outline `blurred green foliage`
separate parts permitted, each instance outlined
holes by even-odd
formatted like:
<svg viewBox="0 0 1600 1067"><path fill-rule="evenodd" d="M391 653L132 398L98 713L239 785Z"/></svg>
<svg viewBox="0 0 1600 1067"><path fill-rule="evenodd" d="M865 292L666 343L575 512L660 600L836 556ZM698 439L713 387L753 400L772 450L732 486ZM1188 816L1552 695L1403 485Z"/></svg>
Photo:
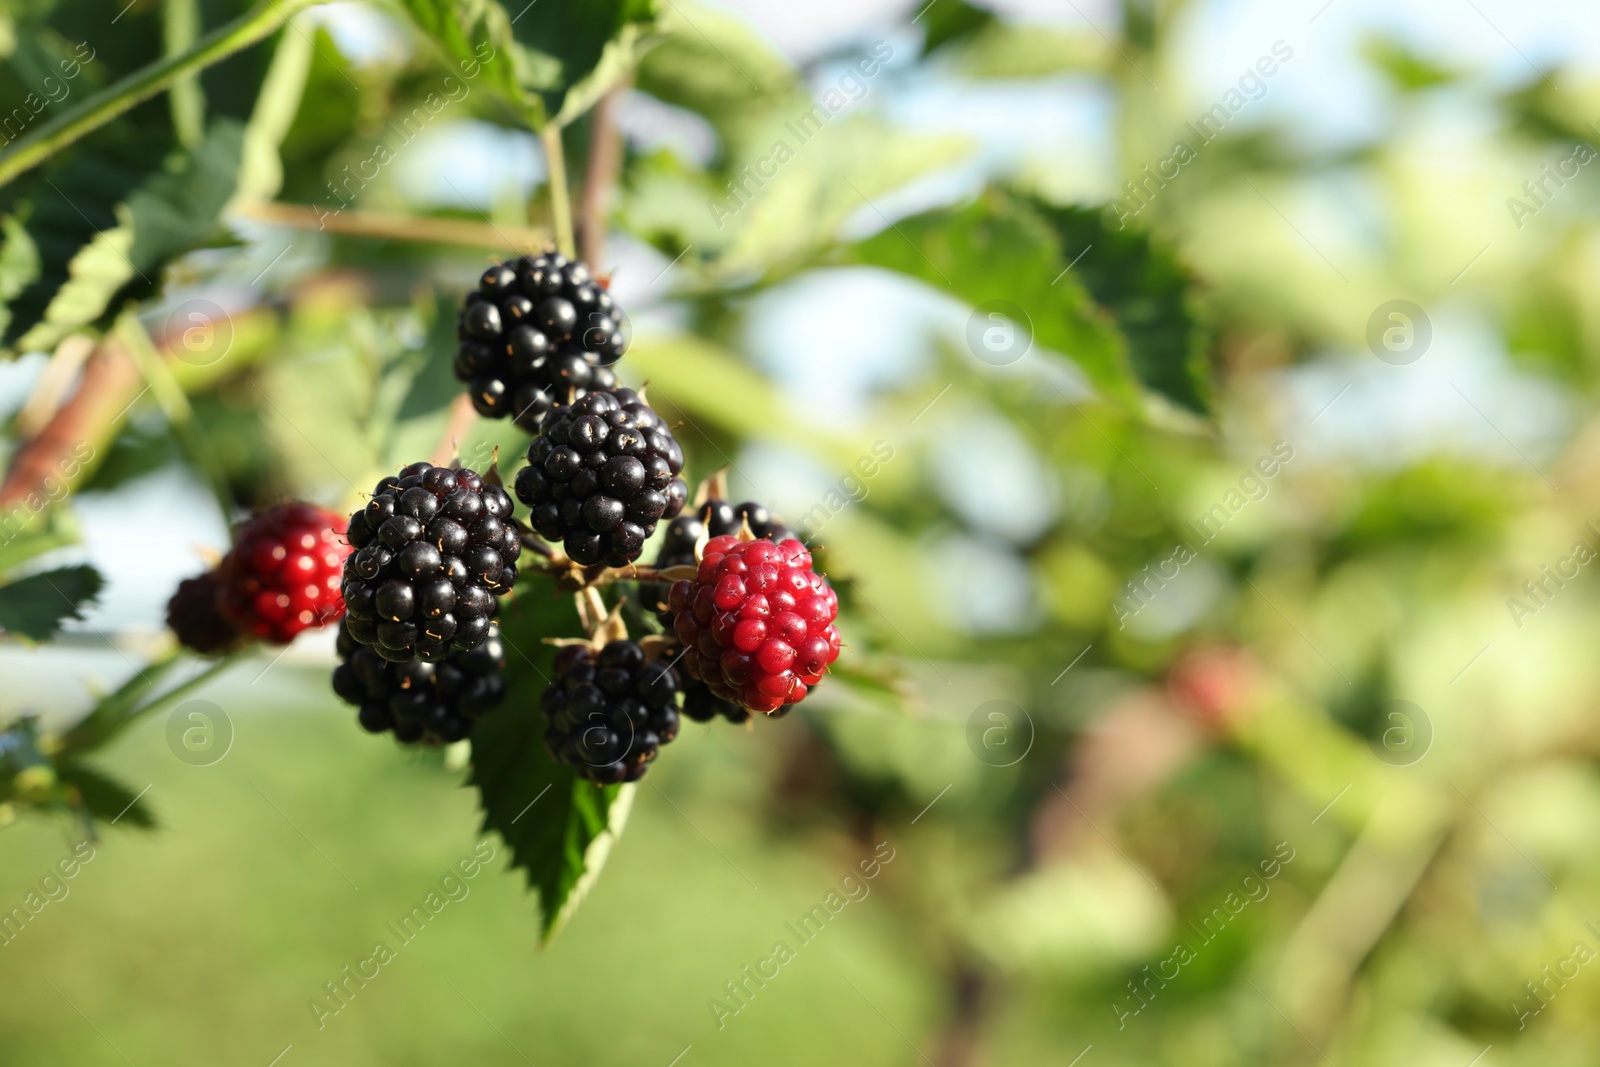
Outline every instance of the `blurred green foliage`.
<svg viewBox="0 0 1600 1067"><path fill-rule="evenodd" d="M25 899L65 850L40 812L99 850L59 900L0 943L8 1063L98 1063L109 1041L134 1062L491 1062L1035 1063L1134 1064L1589 1064L1596 1044L1593 976L1546 978L1586 944L1599 852L1591 576L1545 571L1600 545L1586 505L1596 487L1594 213L1582 184L1514 227L1503 202L1584 137L1598 98L1575 72L1508 85L1386 35L1359 49L1391 101L1385 129L1332 148L1263 122L1227 128L1126 228L1098 203L1062 203L1051 175L1025 169L929 207L925 184L973 158L969 137L894 123L876 99L922 77L980 90L1074 79L1111 101L1108 172L1135 179L1206 105L1178 86L1185 3L1122 3L1120 30L1029 26L957 0L937 0L910 29L797 67L739 17L695 3L411 0L369 10L398 45L360 56L313 18L128 111L0 190L0 306L9 351L55 353L137 323L165 350L182 406L136 378L101 421L77 493L106 497L160 471L219 472L227 519L291 495L352 507L380 472L434 451L449 422L454 305L506 231L551 225L549 185L495 192L487 210L418 202L393 168L359 169L452 76L473 85L436 130L488 129L508 156L529 132L560 129L575 189L586 182L596 100L621 82L708 134L705 154L628 143L606 223L659 274L623 370L677 426L695 477L778 454L837 478L881 440L895 455L823 529L817 554L839 590L848 652L835 676L783 722L686 730L637 789L596 791L547 760L535 708L552 638L577 632L570 601L530 576L507 613L513 699L479 728L470 765L365 739L324 687L325 664L222 664L215 680L166 655L75 703L11 708L0 741L0 819L9 822L0 909ZM956 329L928 331L915 365L874 380L857 409L819 420L751 342L764 310L810 281L872 276L955 313ZM45 641L99 589L86 567L56 605L33 594L75 532L69 495L0 547L0 629ZM473 846L480 825L497 858L421 939L320 1029L307 1005ZM0 13L0 110L10 112L104 19L87 4L42 1ZM132 4L52 108L74 106L172 48L177 2ZM798 959L741 1000L726 989L884 840L897 857ZM198 686L225 704L241 735L228 761L199 769L171 759L159 722ZM1414 365L1379 364L1367 344L1373 310L1400 295L1432 313L1436 345ZM958 325L999 300L1019 308L1032 346L1012 367L983 360ZM1416 132L1469 96L1492 131L1446 170ZM196 293L227 307L228 351L184 360L173 310ZM476 421L455 443L464 463L514 473L527 440L507 424ZM798 138L843 65L857 69L866 94ZM105 640L79 636L32 652L85 674ZM239 17L243 6L202 3L201 31ZM455 226L450 244L416 238L406 221ZM12 444L37 436L18 413Z"/></svg>

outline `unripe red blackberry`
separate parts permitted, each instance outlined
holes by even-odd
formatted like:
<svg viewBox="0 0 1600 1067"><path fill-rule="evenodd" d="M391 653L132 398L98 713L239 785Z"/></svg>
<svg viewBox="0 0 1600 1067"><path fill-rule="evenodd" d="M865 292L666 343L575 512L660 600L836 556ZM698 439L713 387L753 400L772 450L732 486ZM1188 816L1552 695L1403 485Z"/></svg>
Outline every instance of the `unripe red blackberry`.
<svg viewBox="0 0 1600 1067"><path fill-rule="evenodd" d="M167 605L167 624L182 645L192 651L206 655L217 655L230 651L243 643L243 636L221 612L219 603L221 586L214 571L182 580Z"/></svg>
<svg viewBox="0 0 1600 1067"><path fill-rule="evenodd" d="M545 740L553 757L571 766L578 775L603 784L638 780L661 746L677 736L679 721L675 697L680 688L680 677L670 664L648 660L642 646L630 640L614 640L597 653L587 645L570 645L556 655L553 681L541 698L541 708L550 720Z"/></svg>
<svg viewBox="0 0 1600 1067"><path fill-rule="evenodd" d="M681 514L670 522L663 537L654 565L658 569L696 564L695 548L702 534L711 537L738 534L743 525L748 525L754 537L778 543L799 537L788 526L775 520L765 506L753 501L747 501L734 506L718 498L700 504L693 514ZM661 609L662 621L671 623L664 609L669 589L667 583L640 583L640 603L648 609Z"/></svg>
<svg viewBox="0 0 1600 1067"><path fill-rule="evenodd" d="M521 539L512 520L513 503L501 487L488 484L471 469L450 469L419 461L380 481L366 507L351 516L347 539L356 550L346 563L343 587L351 637L389 661L422 660L433 663L481 644L489 634L496 598L509 592L516 581Z"/></svg>
<svg viewBox="0 0 1600 1067"><path fill-rule="evenodd" d="M626 346L624 315L604 286L598 283L585 265L554 252L493 265L482 274L477 289L467 296L458 321L459 345L452 368L457 379L467 383L476 410L486 418L510 417L519 428L534 434L548 412L592 391L615 388L617 378L609 366L621 358Z"/></svg>
<svg viewBox="0 0 1600 1067"><path fill-rule="evenodd" d="M372 649L358 643L350 633L347 620L340 630L337 648L342 661L332 674L334 693L358 708L360 726L372 733L393 732L402 743L451 743L466 738L479 717L503 701L506 686L500 672L506 667L503 638L492 624L485 640L472 650L453 652L437 664L423 661L389 662Z"/></svg>
<svg viewBox="0 0 1600 1067"><path fill-rule="evenodd" d="M764 540L741 541L728 535L707 541L695 579L675 582L667 599L677 637L684 646L682 665L688 674L705 682L715 696L770 715L779 714L804 698L839 654L840 636L834 623L838 607L837 597L822 575L813 572L811 555L797 539L776 545Z"/></svg>
<svg viewBox="0 0 1600 1067"><path fill-rule="evenodd" d="M237 529L234 544L217 568L216 576L221 589L217 607L238 631L270 643L286 644L304 630L336 622L346 610L341 596L340 569L349 553L344 520L338 514L306 503L295 502L276 506L253 517Z"/></svg>
<svg viewBox="0 0 1600 1067"><path fill-rule="evenodd" d="M687 497L687 487L679 476L684 453L663 420L630 389L591 393L547 420L542 434L528 447L528 465L518 472L514 485L518 498L530 508L529 524L548 541L562 543L568 557L582 565L624 566L636 560L659 519L677 516Z"/></svg>

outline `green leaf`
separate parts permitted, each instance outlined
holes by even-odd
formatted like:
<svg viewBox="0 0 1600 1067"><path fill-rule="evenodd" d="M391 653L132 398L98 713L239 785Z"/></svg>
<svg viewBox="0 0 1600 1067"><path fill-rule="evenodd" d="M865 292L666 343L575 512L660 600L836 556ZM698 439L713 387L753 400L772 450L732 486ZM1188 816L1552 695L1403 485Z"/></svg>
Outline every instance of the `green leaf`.
<svg viewBox="0 0 1600 1067"><path fill-rule="evenodd" d="M454 70L490 90L536 127L542 125L545 113L540 101L525 92L520 51L513 38L511 21L504 8L493 0L401 0L401 5L419 28L441 52Z"/></svg>
<svg viewBox="0 0 1600 1067"><path fill-rule="evenodd" d="M39 573L10 583L0 588L0 632L34 641L47 641L55 636L64 620L83 618L82 609L96 598L104 585L103 577L92 566L80 565Z"/></svg>
<svg viewBox="0 0 1600 1067"><path fill-rule="evenodd" d="M83 763L69 762L57 766L58 780L66 787L71 805L92 819L149 830L158 827L154 815L140 794L98 770Z"/></svg>
<svg viewBox="0 0 1600 1067"><path fill-rule="evenodd" d="M1086 207L1057 207L1034 199L1030 205L1053 225L1067 251L1085 250L1071 272L1100 306L1110 312L1127 340L1129 359L1142 386L1180 407L1203 416L1210 411L1209 331L1199 311L1198 284L1172 251L1142 231L1112 229L1104 212Z"/></svg>
<svg viewBox="0 0 1600 1067"><path fill-rule="evenodd" d="M10 303L5 342L17 350L52 349L67 333L113 314L123 300L141 298L156 291L164 264L210 239L235 186L243 142L243 125L229 118L213 122L204 140L194 148L161 155L151 150L136 127L115 125L45 173L32 201L7 222L0 263L24 255L13 249L13 219L21 219L42 260L35 280Z"/></svg>
<svg viewBox="0 0 1600 1067"><path fill-rule="evenodd" d="M547 123L566 124L593 105L605 91L622 79L653 40L658 14L656 0L586 0L582 3L514 3L518 13L509 16L506 6L489 0L401 0L401 5L457 71L490 89L510 106L532 129L542 129Z"/></svg>
<svg viewBox="0 0 1600 1067"><path fill-rule="evenodd" d="M1069 356L1108 397L1130 405L1134 399L1133 376L1122 336L1065 268L1081 248L1064 248L1058 235L1040 213L1000 190L991 189L970 204L903 219L856 246L857 260L907 274L977 307L1001 300L1020 307L1030 326L1035 344Z"/></svg>
<svg viewBox="0 0 1600 1067"><path fill-rule="evenodd" d="M472 736L473 763L469 782L479 790L484 830L497 832L511 849L511 866L522 870L539 904L542 938L547 944L571 916L593 884L625 822L635 786L600 786L575 776L569 768L553 760L546 751L538 700L548 680L551 650L538 642L544 635L579 632L574 613L543 588L521 588L517 600L502 610L501 630L508 646L507 695L502 705L481 719Z"/></svg>
<svg viewBox="0 0 1600 1067"><path fill-rule="evenodd" d="M510 30L522 48L526 85L540 94L545 112L558 125L564 125L592 105L608 88L633 68L641 54L653 41L659 15L659 0L584 0L580 3L547 2L526 5L514 18Z"/></svg>
<svg viewBox="0 0 1600 1067"><path fill-rule="evenodd" d="M965 41L1000 22L993 13L960 0L938 0L928 5L917 19L925 29L924 54L931 54L952 43Z"/></svg>
<svg viewBox="0 0 1600 1067"><path fill-rule="evenodd" d="M77 543L80 538L69 509L40 505L42 510L34 511L26 499L0 517L0 577L5 576L28 561L54 549Z"/></svg>
<svg viewBox="0 0 1600 1067"><path fill-rule="evenodd" d="M1361 42L1361 52L1364 59L1386 76L1394 86L1404 92L1415 92L1453 83L1459 79L1458 73L1423 57L1398 40L1383 35L1369 35Z"/></svg>

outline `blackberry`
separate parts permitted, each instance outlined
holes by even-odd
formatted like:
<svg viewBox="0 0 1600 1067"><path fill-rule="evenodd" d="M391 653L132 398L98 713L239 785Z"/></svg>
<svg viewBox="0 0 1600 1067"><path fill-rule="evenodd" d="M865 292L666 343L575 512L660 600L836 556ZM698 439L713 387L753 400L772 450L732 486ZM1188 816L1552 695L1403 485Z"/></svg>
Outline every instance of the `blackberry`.
<svg viewBox="0 0 1600 1067"><path fill-rule="evenodd" d="M797 534L785 524L774 520L767 508L755 501L747 501L734 506L714 498L699 505L693 515L679 515L669 523L653 565L658 569L696 564L695 548L702 534L712 537L738 534L743 524L748 524L755 538L770 540L776 543L791 539L799 539ZM659 609L662 620L670 625L670 618L664 610L669 588L665 582L640 583L640 603L647 608Z"/></svg>
<svg viewBox="0 0 1600 1067"><path fill-rule="evenodd" d="M707 684L691 677L684 677L683 682L684 699L682 710L682 715L698 723L709 723L719 715L736 724L747 722L752 717L750 710L733 701L716 696Z"/></svg>
<svg viewBox="0 0 1600 1067"><path fill-rule="evenodd" d="M215 571L220 588L218 608L237 630L271 643L286 644L304 630L336 622L345 611L340 592L340 572L349 554L343 520L337 513L306 503L292 502L272 507L242 524L236 532L234 544Z"/></svg>
<svg viewBox="0 0 1600 1067"><path fill-rule="evenodd" d="M479 718L502 701L507 687L500 673L506 666L504 643L493 624L483 642L469 651L453 652L438 663L419 661L389 662L372 649L357 642L350 631L348 618L340 630L337 647L342 661L332 674L333 689L343 700L359 708L358 720L363 728L373 733L392 731L399 742L450 743L466 738Z"/></svg>
<svg viewBox="0 0 1600 1067"><path fill-rule="evenodd" d="M604 784L638 780L661 746L676 737L680 723L675 698L680 688L680 677L670 664L647 660L641 645L629 640L614 640L597 653L588 645L570 645L556 654L554 680L541 698L541 708L550 720L545 739L553 758L570 765L579 776Z"/></svg>
<svg viewBox="0 0 1600 1067"><path fill-rule="evenodd" d="M391 661L442 661L451 653L474 649L489 636L496 597L507 594L515 583L521 546L510 496L469 469L450 469L419 461L380 481L366 507L351 516L347 537L356 550L345 563L343 592L351 637Z"/></svg>
<svg viewBox="0 0 1600 1067"><path fill-rule="evenodd" d="M741 542L730 535L707 541L694 579L674 582L668 602L677 638L684 646L682 661L687 674L704 682L715 696L770 715L779 715L804 698L838 655L841 641L836 625L838 598L823 576L813 572L811 555L799 540Z"/></svg>
<svg viewBox="0 0 1600 1067"><path fill-rule="evenodd" d="M687 499L687 487L678 475L683 465L683 452L663 420L630 389L590 393L552 416L528 450L529 465L519 471L514 484L517 497L530 508L529 524L548 541L563 543L567 556L580 565L624 566L636 560L659 519L676 517Z"/></svg>
<svg viewBox="0 0 1600 1067"><path fill-rule="evenodd" d="M625 316L603 285L597 282L585 265L554 252L493 265L482 274L477 289L468 294L458 320L459 345L453 361L454 376L467 384L476 411L488 418L510 417L519 428L534 434L548 412L592 391L615 388L617 378L610 368L625 352Z"/></svg>
<svg viewBox="0 0 1600 1067"><path fill-rule="evenodd" d="M214 571L182 580L167 605L166 623L184 647L203 655L216 655L230 651L243 643L243 636L222 613L219 604L221 585Z"/></svg>

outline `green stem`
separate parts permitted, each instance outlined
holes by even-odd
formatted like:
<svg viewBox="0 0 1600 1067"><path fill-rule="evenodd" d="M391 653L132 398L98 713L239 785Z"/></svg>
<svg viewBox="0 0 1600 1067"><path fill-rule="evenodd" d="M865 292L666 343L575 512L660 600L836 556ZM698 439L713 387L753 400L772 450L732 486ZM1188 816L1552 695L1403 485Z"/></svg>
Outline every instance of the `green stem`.
<svg viewBox="0 0 1600 1067"><path fill-rule="evenodd" d="M140 707L125 710L118 707L112 716L91 715L65 736L60 754L62 757L100 746L139 719L170 706L184 696L202 686L238 660L240 653L233 653L220 658L194 677L174 687ZM176 664L175 658L163 662L164 667Z"/></svg>
<svg viewBox="0 0 1600 1067"><path fill-rule="evenodd" d="M16 140L10 150L0 155L0 187L48 158L53 154L184 78L258 42L273 33L294 14L323 0L271 0L202 38L193 48L133 72Z"/></svg>
<svg viewBox="0 0 1600 1067"><path fill-rule="evenodd" d="M550 123L540 134L546 154L551 203L552 223L559 251L570 258L576 258L576 250L561 132L560 128Z"/></svg>

